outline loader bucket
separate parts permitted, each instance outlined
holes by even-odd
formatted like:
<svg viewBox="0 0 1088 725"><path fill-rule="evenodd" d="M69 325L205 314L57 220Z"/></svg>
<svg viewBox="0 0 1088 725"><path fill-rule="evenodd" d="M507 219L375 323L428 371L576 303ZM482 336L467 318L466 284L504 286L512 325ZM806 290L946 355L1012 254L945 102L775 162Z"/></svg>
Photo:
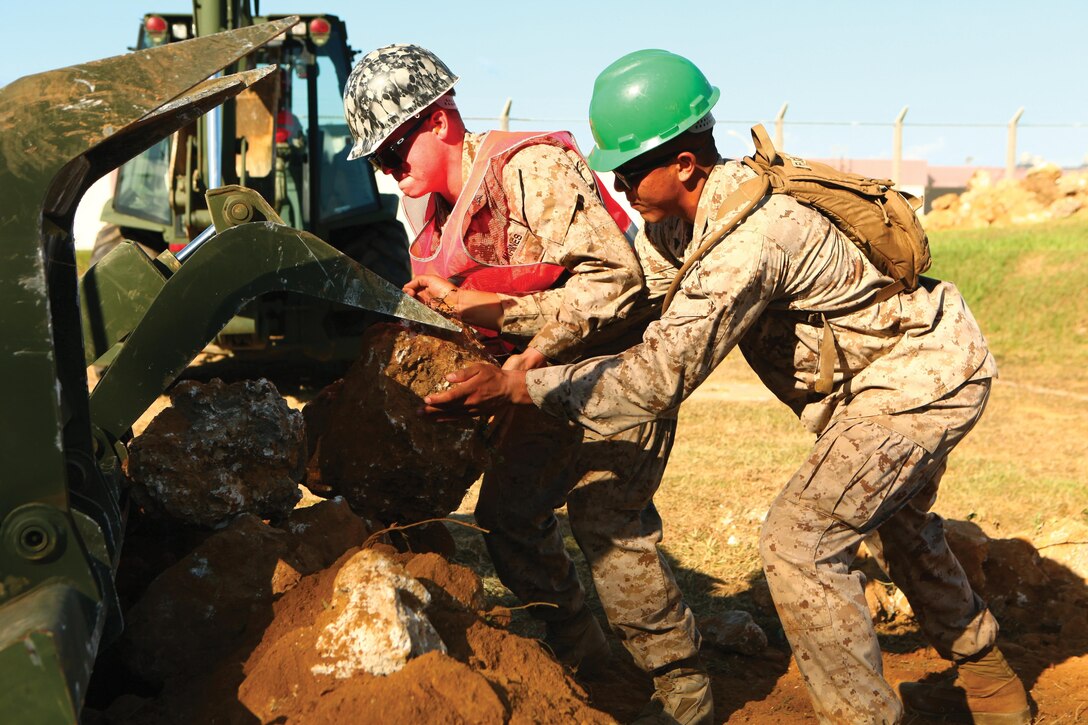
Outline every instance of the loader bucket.
<svg viewBox="0 0 1088 725"><path fill-rule="evenodd" d="M206 80L293 25L293 18L21 78L0 90L0 306L0 378L5 404L0 423L0 572L0 710L12 722L76 722L99 645L120 633L121 623L113 581L124 527L120 467L125 451L93 421L88 397L72 229L75 207L86 190L99 177L258 80L268 68Z"/></svg>

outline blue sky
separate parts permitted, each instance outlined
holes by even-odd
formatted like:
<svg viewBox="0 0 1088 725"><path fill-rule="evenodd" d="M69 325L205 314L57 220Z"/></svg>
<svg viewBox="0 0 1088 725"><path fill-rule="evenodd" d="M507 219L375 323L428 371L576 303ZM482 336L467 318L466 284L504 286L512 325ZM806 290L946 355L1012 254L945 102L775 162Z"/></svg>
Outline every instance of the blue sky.
<svg viewBox="0 0 1088 725"><path fill-rule="evenodd" d="M458 2L263 0L261 13L320 11L338 15L348 23L351 45L362 52L392 42L414 42L437 52L459 76L458 101L466 117L496 118L508 96L513 99L512 113L514 129L570 128L586 150L592 141L584 119L595 75L617 57L638 48L658 47L689 56L723 92L717 108L719 147L727 157L747 153L747 126L760 120L770 126L783 103L788 103L785 149L809 157L890 158L893 119L907 105L903 155L937 164L1005 164L1006 124L1020 106L1025 108L1018 135L1018 155L1073 166L1088 162L1088 42L1088 4L1082 0L978 1L892 3L851 1L735 2L728 0L514 2ZM6 59L0 71L0 86L24 75L120 53L135 42L137 26L145 12L187 12L191 4L182 0L56 0L38 3L5 1L6 27L23 29L9 34ZM494 122L479 119L468 124L476 131L492 127Z"/></svg>

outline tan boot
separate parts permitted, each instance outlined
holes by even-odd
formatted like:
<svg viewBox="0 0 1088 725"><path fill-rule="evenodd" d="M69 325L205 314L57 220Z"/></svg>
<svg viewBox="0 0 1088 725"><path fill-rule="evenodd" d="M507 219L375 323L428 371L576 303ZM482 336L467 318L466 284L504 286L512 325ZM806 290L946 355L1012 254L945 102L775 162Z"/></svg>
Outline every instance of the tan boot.
<svg viewBox="0 0 1088 725"><path fill-rule="evenodd" d="M1013 672L998 649L994 647L981 656L959 665L955 680L935 684L901 683L899 687L900 696L906 708L914 713L931 716L968 715L975 725L1026 725L1032 721L1025 689L1019 677Z"/></svg>
<svg viewBox="0 0 1088 725"><path fill-rule="evenodd" d="M572 669L579 678L590 679L598 677L607 671L611 662L611 651L599 623L588 608L583 608L578 614L567 620L547 623L544 643L561 663Z"/></svg>
<svg viewBox="0 0 1088 725"><path fill-rule="evenodd" d="M663 673L654 677L655 691L648 706L642 710L631 725L659 725L679 723L683 725L708 725L713 722L714 708L709 676L700 662L694 658L672 664Z"/></svg>

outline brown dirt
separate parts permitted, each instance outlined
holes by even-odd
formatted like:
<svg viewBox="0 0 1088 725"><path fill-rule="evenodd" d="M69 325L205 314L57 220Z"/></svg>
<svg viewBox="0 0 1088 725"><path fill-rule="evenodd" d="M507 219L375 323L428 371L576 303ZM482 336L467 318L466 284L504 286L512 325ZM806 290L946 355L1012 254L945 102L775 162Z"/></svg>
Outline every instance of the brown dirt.
<svg viewBox="0 0 1088 725"><path fill-rule="evenodd" d="M298 723L370 722L545 723L630 721L650 695L650 682L613 639L614 670L597 680L580 684L556 662L537 640L518 634L507 609L490 609L478 574L437 554L399 553L389 545L377 544L424 584L433 597L427 614L448 648L448 655L433 652L410 661L401 671L383 678L361 674L344 680L310 674L318 660L313 643L328 615L333 581L340 565L358 549L350 547L334 564L299 579L263 611L252 614L262 625L229 654L168 680L161 692L116 698L105 713L105 723L267 722ZM1084 620L1088 597L1083 579L1017 540L997 540L986 545L992 560L968 563L973 578L988 573L994 588L1030 584L1029 600L1044 583L1055 591L1054 602L1036 601L1040 617L1016 616L1002 633L1001 646L1031 691L1037 723L1070 723L1088 721L1088 637L1050 619L1056 602L1069 605L1065 622ZM712 675L717 722L764 723L816 723L808 695L772 615L765 608L755 615L770 635L771 647L754 657L704 647L704 656ZM893 683L938 677L950 667L920 640L914 620L901 614L879 624L887 679ZM323 546L327 562L332 550L322 527L292 532L301 548L311 536ZM1015 549L1018 573L1002 569L1007 549ZM908 715L906 723L929 725L933 721ZM760 602L764 595L757 586L746 595ZM182 656L183 640L171 640ZM997 603L1009 616L1010 602Z"/></svg>

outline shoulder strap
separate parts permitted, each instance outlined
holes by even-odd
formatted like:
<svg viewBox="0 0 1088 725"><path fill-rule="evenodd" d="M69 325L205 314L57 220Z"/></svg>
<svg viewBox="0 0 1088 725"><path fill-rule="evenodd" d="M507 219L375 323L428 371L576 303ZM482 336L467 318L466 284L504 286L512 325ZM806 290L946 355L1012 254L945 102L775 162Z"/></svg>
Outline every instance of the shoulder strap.
<svg viewBox="0 0 1088 725"><path fill-rule="evenodd" d="M760 175L742 182L739 186L723 203L723 208L729 210L738 209L737 213L724 225L714 230L705 237L696 251L689 255L675 276L664 298L662 305L662 314L668 309L684 278L689 269L749 216L770 190L769 180L765 174Z"/></svg>

